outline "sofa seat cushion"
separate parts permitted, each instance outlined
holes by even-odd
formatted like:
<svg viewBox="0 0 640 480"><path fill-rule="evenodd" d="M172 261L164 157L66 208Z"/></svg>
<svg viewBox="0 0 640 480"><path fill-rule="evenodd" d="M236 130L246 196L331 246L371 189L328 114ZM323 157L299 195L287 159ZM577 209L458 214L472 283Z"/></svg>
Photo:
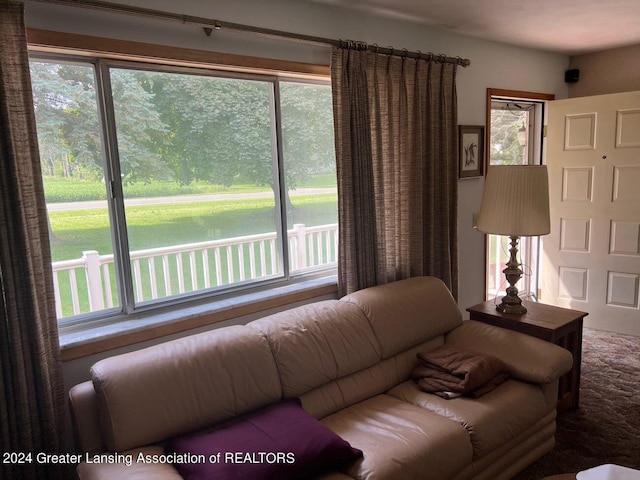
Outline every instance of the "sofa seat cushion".
<svg viewBox="0 0 640 480"><path fill-rule="evenodd" d="M430 478L444 480L452 477L472 462L473 453L468 433L456 422L387 395L382 394L358 403L322 419L323 423L356 448L363 450L364 456L342 471L348 475L359 480L408 480Z"/></svg>
<svg viewBox="0 0 640 480"><path fill-rule="evenodd" d="M467 430L473 446L474 459L481 458L502 445L514 439L548 413L544 395L539 386L514 380L508 380L491 392L479 398L460 397L448 400L420 391L415 381L409 380L393 388L388 394L400 400L405 401L456 422Z"/></svg>
<svg viewBox="0 0 640 480"><path fill-rule="evenodd" d="M184 480L170 462L163 461L164 449L160 446L149 446L120 453L116 455L111 453L95 455L106 455L102 457L95 457L93 453L89 455L89 462L81 463L76 470L80 480L110 480L126 478L128 480ZM151 461L154 459L161 460L157 462ZM110 463L112 458L114 462Z"/></svg>

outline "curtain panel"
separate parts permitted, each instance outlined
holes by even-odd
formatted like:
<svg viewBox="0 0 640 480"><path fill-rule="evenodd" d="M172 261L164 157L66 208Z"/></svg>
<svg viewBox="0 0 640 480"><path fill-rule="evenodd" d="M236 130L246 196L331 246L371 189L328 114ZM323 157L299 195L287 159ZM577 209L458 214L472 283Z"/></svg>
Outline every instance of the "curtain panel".
<svg viewBox="0 0 640 480"><path fill-rule="evenodd" d="M339 237L338 281L340 294L344 295L363 288L420 275L431 275L441 278L457 299L458 279L457 201L458 164L456 78L456 65L377 53L361 49L355 48L333 48L331 67L338 183Z"/></svg>
<svg viewBox="0 0 640 480"><path fill-rule="evenodd" d="M53 288L46 208L41 177L24 23L24 4L16 0L0 0L0 310L0 452L20 452L33 455L31 462L2 462L2 479L39 479L70 478L71 473L61 466L40 464L35 460L38 453L63 453L64 412L64 396Z"/></svg>

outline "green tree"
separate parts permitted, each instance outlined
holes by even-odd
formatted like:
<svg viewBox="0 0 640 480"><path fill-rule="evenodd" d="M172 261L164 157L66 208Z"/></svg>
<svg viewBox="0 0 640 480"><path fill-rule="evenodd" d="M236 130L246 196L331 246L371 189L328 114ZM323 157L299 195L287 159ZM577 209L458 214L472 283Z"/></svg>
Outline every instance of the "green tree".
<svg viewBox="0 0 640 480"><path fill-rule="evenodd" d="M182 184L188 184L194 181L204 181L229 187L240 178L262 183L272 183L272 158L269 97L269 83L252 81L158 72L136 72L138 82L153 95L154 106L166 129L154 132L153 137L158 153L172 171L175 179Z"/></svg>
<svg viewBox="0 0 640 480"><path fill-rule="evenodd" d="M335 154L331 90L328 86L293 83L281 83L281 100L283 140L283 147L288 189L294 189L310 175L324 173L335 173Z"/></svg>
<svg viewBox="0 0 640 480"><path fill-rule="evenodd" d="M92 67L42 62L30 62L31 76L40 153L44 175L94 179L102 177L100 134Z"/></svg>
<svg viewBox="0 0 640 480"><path fill-rule="evenodd" d="M112 96L115 115L117 140L121 174L124 183L130 183L138 181L169 180L173 179L173 172L158 152L158 139L163 139L167 131L154 102L154 94L146 90L143 85L138 79L138 73L133 71L121 69L111 69Z"/></svg>
<svg viewBox="0 0 640 480"><path fill-rule="evenodd" d="M239 181L274 187L275 139L275 85L269 81L217 77L213 76L113 68L109 70L116 125L116 134L121 173L125 182L164 180L172 179L182 184L203 181L229 187ZM97 179L103 178L101 136L93 67L88 65L70 65L42 61L31 63L33 88L44 175ZM325 85L313 85L282 81L280 90L283 146L287 190L293 189L312 174L334 172L335 166L330 88Z"/></svg>
<svg viewBox="0 0 640 480"><path fill-rule="evenodd" d="M161 156L172 169L176 180L184 185L194 181L204 181L229 187L237 182L247 182L274 187L275 124L273 83L264 81L201 76L159 72L138 72L138 81L153 94L153 101L162 121L166 126L166 131L156 136L156 143ZM282 112L282 133L287 189L294 188L311 174L335 170L331 100L331 92L327 86L283 83L280 93Z"/></svg>
<svg viewBox="0 0 640 480"><path fill-rule="evenodd" d="M491 114L491 129L490 156L492 163L496 163L508 165L517 164L522 164L523 160L523 148L518 141L517 133L520 128L527 123L527 116L528 112L525 110L509 109L508 106L502 109L492 109Z"/></svg>
<svg viewBox="0 0 640 480"><path fill-rule="evenodd" d="M70 177L95 180L103 178L102 149L100 118L98 112L93 66L64 64L49 62L31 62L30 64L40 152L44 175ZM116 71L112 77L113 96L116 112L118 147L122 172L126 181L147 180L155 178L167 179L172 173L158 156L151 132L161 132L165 129L153 104L153 95L145 90L136 80L133 74L127 71Z"/></svg>

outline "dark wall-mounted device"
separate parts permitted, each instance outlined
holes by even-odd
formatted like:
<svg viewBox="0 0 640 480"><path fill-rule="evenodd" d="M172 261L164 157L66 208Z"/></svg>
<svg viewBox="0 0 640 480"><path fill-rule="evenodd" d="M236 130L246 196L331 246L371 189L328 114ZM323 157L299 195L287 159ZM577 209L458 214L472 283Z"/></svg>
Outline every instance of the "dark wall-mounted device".
<svg viewBox="0 0 640 480"><path fill-rule="evenodd" d="M579 81L579 76L580 70L578 69L571 69L565 71L565 82L570 83L575 83Z"/></svg>

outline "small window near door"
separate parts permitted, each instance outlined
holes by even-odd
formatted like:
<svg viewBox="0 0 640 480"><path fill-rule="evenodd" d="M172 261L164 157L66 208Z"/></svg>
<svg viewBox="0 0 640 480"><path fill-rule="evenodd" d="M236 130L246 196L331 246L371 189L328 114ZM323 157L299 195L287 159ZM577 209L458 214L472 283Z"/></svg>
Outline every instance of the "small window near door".
<svg viewBox="0 0 640 480"><path fill-rule="evenodd" d="M540 163L534 161L535 147L534 133L536 129L536 116L536 111L541 104L514 100L491 100L491 119L489 151L489 165L519 165Z"/></svg>
<svg viewBox="0 0 640 480"><path fill-rule="evenodd" d="M554 97L539 99L537 94L533 94L531 98L494 95L489 91L488 104L490 108L487 137L488 141L488 165L515 165L540 164L542 157L542 122L544 114L544 102ZM504 295L507 286L503 270L509 257L509 236L487 235L485 272L486 276L486 288L485 297L489 299ZM524 273L523 278L518 282L517 287L522 297L533 299L537 298L538 282L538 239L534 237L522 237L520 241L519 260Z"/></svg>

